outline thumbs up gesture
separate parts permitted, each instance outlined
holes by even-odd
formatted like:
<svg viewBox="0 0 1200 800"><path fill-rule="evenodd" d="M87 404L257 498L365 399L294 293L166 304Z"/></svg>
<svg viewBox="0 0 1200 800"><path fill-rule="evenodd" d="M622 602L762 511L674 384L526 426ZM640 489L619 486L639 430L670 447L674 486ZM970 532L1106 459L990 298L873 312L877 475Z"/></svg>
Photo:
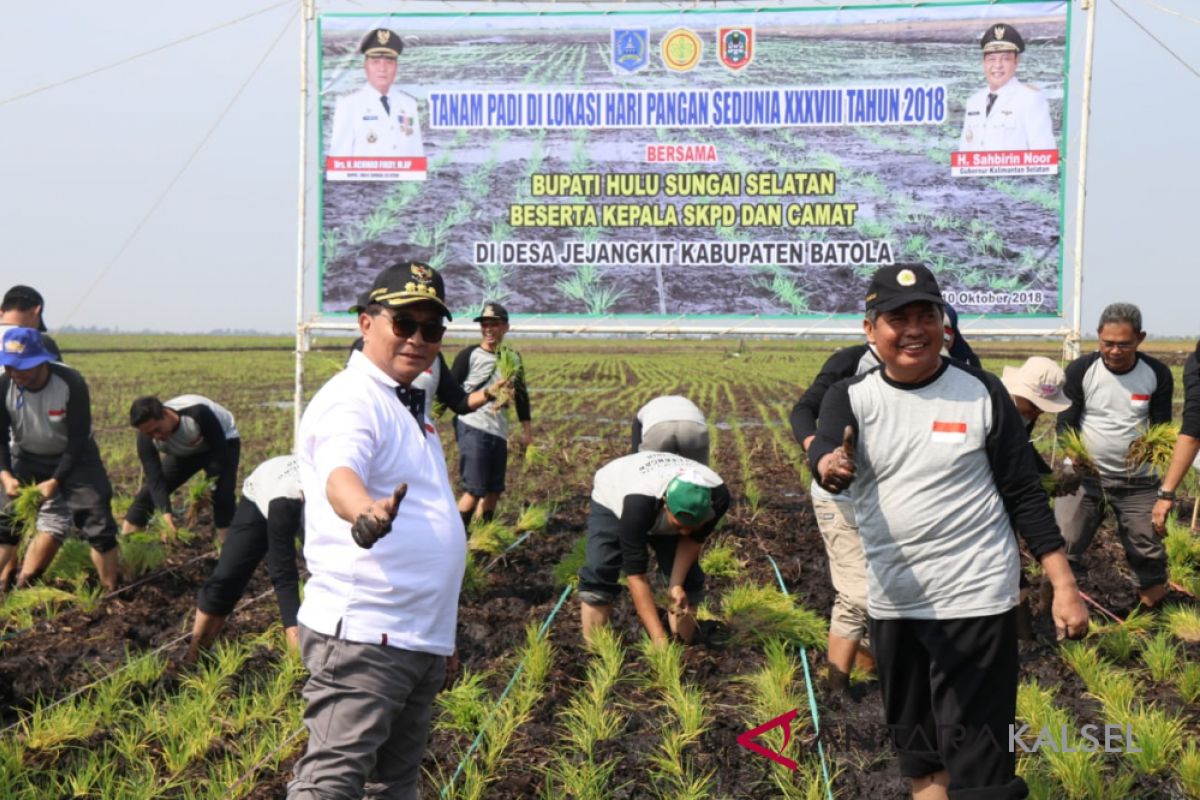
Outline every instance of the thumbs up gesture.
<svg viewBox="0 0 1200 800"><path fill-rule="evenodd" d="M390 532L392 523L398 512L399 505L407 493L407 483L400 483L390 496L373 502L366 511L359 515L351 527L352 536L357 544L365 549L370 549L381 538Z"/></svg>
<svg viewBox="0 0 1200 800"><path fill-rule="evenodd" d="M853 480L856 473L854 433L852 426L845 426L843 440L841 446L822 457L818 465L818 479L821 486L834 493L839 493L848 487Z"/></svg>

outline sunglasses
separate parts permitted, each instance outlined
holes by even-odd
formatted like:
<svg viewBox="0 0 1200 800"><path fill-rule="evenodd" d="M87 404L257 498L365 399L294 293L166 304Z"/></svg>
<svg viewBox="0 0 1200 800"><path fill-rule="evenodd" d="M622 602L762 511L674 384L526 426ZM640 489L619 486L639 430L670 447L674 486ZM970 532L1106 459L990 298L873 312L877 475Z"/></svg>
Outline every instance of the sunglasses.
<svg viewBox="0 0 1200 800"><path fill-rule="evenodd" d="M391 321L393 332L398 338L409 339L420 329L423 340L429 343L437 343L441 342L446 331L446 326L436 321L421 322L410 316L391 315L381 312L381 316L388 317Z"/></svg>

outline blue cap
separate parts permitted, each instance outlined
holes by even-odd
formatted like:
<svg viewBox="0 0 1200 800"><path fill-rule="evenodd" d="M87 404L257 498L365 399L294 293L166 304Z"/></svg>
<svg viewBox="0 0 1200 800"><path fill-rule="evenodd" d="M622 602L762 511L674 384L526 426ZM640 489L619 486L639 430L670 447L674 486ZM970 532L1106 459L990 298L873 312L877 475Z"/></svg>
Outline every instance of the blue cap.
<svg viewBox="0 0 1200 800"><path fill-rule="evenodd" d="M10 367L16 370L28 370L55 359L45 347L40 333L33 328L13 327L4 330L0 338L0 366Z"/></svg>

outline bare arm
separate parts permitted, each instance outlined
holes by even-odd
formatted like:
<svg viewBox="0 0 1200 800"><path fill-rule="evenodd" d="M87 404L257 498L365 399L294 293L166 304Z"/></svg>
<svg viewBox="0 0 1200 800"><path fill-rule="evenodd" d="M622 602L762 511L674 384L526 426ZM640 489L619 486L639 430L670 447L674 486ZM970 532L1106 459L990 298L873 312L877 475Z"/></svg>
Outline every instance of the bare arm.
<svg viewBox="0 0 1200 800"><path fill-rule="evenodd" d="M655 644L666 644L667 636L658 616L658 611L654 601L652 590L645 574L628 575L628 585L635 608L641 622Z"/></svg>

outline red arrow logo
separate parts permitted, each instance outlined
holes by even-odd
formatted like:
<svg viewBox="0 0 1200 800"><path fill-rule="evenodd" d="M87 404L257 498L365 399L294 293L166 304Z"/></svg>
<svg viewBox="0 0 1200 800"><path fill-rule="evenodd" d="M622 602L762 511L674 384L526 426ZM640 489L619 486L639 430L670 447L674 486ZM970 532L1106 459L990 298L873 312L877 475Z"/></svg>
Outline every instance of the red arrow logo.
<svg viewBox="0 0 1200 800"><path fill-rule="evenodd" d="M777 752L770 750L753 740L769 730L782 725L784 733L784 742L780 749L785 749L791 738L790 722L797 716L798 709L794 709L737 736L737 743L758 754L766 757L780 764L793 771L797 770L798 764Z"/></svg>

